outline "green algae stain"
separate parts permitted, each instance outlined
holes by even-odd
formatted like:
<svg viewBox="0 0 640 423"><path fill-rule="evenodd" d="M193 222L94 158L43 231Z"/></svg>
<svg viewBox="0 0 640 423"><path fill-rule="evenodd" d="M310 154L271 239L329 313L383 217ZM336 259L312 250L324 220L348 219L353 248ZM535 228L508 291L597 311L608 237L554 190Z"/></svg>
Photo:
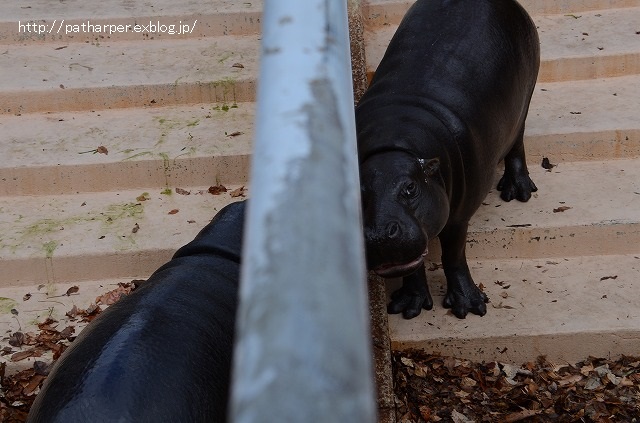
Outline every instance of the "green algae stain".
<svg viewBox="0 0 640 423"><path fill-rule="evenodd" d="M219 80L215 81L209 83L214 94L216 100L225 103L232 101L236 104L236 86L237 82L235 78L230 77L226 77Z"/></svg>
<svg viewBox="0 0 640 423"><path fill-rule="evenodd" d="M61 226L62 228L66 222L66 221L54 219L42 219L37 221L30 225L26 226L22 232L23 235L28 236L32 236L47 234L56 231L60 230Z"/></svg>
<svg viewBox="0 0 640 423"><path fill-rule="evenodd" d="M15 254L20 248L32 248L43 252L47 259L52 259L55 251L61 244L68 231L64 230L82 227L89 233L96 231L96 237L109 234L113 235L115 231L130 230L127 225L132 224L131 219L138 219L144 214L144 206L139 202L115 203L82 214L69 216L62 219L40 219L20 226L15 235L10 238L2 239L0 249ZM115 224L122 219L122 224ZM149 194L145 192L146 197L150 198Z"/></svg>
<svg viewBox="0 0 640 423"><path fill-rule="evenodd" d="M226 103L223 103L223 104L213 107L212 110L218 111L227 112L232 109L237 109L238 107L237 103L234 103L230 105Z"/></svg>
<svg viewBox="0 0 640 423"><path fill-rule="evenodd" d="M14 299L4 297L0 297L0 314L8 314L12 312L10 311L16 307L17 307L17 303Z"/></svg>
<svg viewBox="0 0 640 423"><path fill-rule="evenodd" d="M111 223L117 220L125 218L136 218L141 216L144 212L144 208L142 204L138 203L126 203L122 204L114 204L107 207L106 211L102 214L104 217L106 223Z"/></svg>
<svg viewBox="0 0 640 423"><path fill-rule="evenodd" d="M170 159L168 153L164 152L161 152L157 154L162 158L165 169L168 169Z"/></svg>
<svg viewBox="0 0 640 423"><path fill-rule="evenodd" d="M50 241L43 244L43 249L45 252L46 258L49 259L53 258L53 254L55 250L56 250L58 246L58 242L54 241Z"/></svg>
<svg viewBox="0 0 640 423"><path fill-rule="evenodd" d="M161 190L160 194L165 195L172 195L172 193L173 193L171 188L168 187L166 188L162 191Z"/></svg>
<svg viewBox="0 0 640 423"><path fill-rule="evenodd" d="M163 144L166 140L170 133L174 131L182 130L193 127L198 126L200 122L200 119L193 117L189 119L182 120L178 119L170 119L162 117L155 117L154 119L158 124L160 131L160 136L158 140L155 145L157 146Z"/></svg>
<svg viewBox="0 0 640 423"><path fill-rule="evenodd" d="M184 147L182 151L184 151L184 152L175 156L174 160L180 158L178 157L186 156L190 156L195 155L197 150L195 147L192 146L188 148Z"/></svg>
<svg viewBox="0 0 640 423"><path fill-rule="evenodd" d="M70 217L65 219L56 219L46 218L38 220L29 225L25 226L21 233L23 237L35 237L58 232L66 226L70 226L74 224L81 223L86 221L93 220L93 218L88 216L78 216L74 217Z"/></svg>
<svg viewBox="0 0 640 423"><path fill-rule="evenodd" d="M149 151L145 151L143 152L137 153L131 156L122 159L122 161L125 161L133 159L140 157L149 155L153 155L153 152Z"/></svg>
<svg viewBox="0 0 640 423"><path fill-rule="evenodd" d="M171 172L170 159L168 153L164 152L158 153L161 158L162 158L163 162L163 171L165 179L165 185L166 189L169 189L169 179L170 181Z"/></svg>

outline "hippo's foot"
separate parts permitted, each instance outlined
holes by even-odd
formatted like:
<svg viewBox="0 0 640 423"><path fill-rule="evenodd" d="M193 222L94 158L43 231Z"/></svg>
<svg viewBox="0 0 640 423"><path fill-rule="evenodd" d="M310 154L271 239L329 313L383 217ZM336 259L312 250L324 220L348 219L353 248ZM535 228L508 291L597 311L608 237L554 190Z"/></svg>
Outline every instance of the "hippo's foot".
<svg viewBox="0 0 640 423"><path fill-rule="evenodd" d="M393 314L397 314L402 313L405 319L411 319L419 315L422 309L431 310L433 306L433 301L428 289L424 265L423 265L415 272L408 276L404 277L403 286L399 289L392 293L391 298L392 299L387 308L388 313Z"/></svg>
<svg viewBox="0 0 640 423"><path fill-rule="evenodd" d="M474 283L471 278L463 275L462 277L448 279L448 289L442 305L446 308L450 308L453 314L460 319L464 319L469 312L481 316L485 315L487 310L486 305L488 298Z"/></svg>
<svg viewBox="0 0 640 423"><path fill-rule="evenodd" d="M522 172L518 174L513 174L509 172L505 171L505 173L498 183L497 188L501 193L500 195L503 200L508 202L514 199L524 202L528 201L531 197L531 193L537 191L537 187L526 172Z"/></svg>

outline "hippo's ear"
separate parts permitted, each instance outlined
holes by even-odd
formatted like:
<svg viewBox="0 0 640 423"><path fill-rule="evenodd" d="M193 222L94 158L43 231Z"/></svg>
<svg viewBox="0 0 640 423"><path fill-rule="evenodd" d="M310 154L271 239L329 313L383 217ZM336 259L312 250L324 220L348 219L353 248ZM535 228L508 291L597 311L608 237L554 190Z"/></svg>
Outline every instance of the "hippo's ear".
<svg viewBox="0 0 640 423"><path fill-rule="evenodd" d="M419 160L419 161L424 172L427 176L432 176L438 173L440 169L440 163L439 158L435 158L426 160L422 159Z"/></svg>

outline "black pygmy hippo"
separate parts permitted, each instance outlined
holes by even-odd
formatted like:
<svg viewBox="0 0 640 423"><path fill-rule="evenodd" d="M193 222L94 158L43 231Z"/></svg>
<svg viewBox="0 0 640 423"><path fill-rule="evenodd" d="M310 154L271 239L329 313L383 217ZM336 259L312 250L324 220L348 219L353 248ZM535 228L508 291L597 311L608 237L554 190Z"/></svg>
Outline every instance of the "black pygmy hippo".
<svg viewBox="0 0 640 423"><path fill-rule="evenodd" d="M524 126L539 67L539 42L535 25L522 7L514 0L418 0L407 13L390 43L369 87L356 108L356 118L368 267L384 277L404 277L402 288L393 294L388 310L411 318L434 305L427 286L423 259L430 239L439 236L442 248L442 262L447 281L447 292L443 303L459 318L464 318L468 312L484 316L488 299L473 282L466 260L465 251L468 222L491 189L497 164L504 158L505 172L498 185L503 200L527 201L536 189L528 174L523 143Z"/></svg>
<svg viewBox="0 0 640 423"><path fill-rule="evenodd" d="M245 203L239 202L223 208L195 239L178 250L171 260L160 268L135 291L104 311L83 331L55 365L31 409L27 422L57 422L62 423L85 422L225 422L226 418L238 287L242 231Z"/></svg>

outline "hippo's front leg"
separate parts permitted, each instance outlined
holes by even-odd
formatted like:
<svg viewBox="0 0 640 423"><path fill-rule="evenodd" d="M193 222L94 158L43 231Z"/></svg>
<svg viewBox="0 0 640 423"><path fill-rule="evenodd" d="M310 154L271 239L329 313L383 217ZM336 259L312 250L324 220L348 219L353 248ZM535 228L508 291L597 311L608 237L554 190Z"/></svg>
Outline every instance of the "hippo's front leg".
<svg viewBox="0 0 640 423"><path fill-rule="evenodd" d="M428 288L424 264L422 264L415 272L403 278L403 286L391 294L392 301L388 304L388 313L393 314L402 313L405 319L410 319L419 315L422 309L431 310L433 306L433 301Z"/></svg>
<svg viewBox="0 0 640 423"><path fill-rule="evenodd" d="M461 224L447 224L439 236L442 248L442 256L443 266L447 282L447 292L442 305L446 308L450 308L455 316L462 319L466 317L468 312L482 316L486 313L486 305L488 298L475 284L470 274L466 259L465 251L468 223Z"/></svg>

